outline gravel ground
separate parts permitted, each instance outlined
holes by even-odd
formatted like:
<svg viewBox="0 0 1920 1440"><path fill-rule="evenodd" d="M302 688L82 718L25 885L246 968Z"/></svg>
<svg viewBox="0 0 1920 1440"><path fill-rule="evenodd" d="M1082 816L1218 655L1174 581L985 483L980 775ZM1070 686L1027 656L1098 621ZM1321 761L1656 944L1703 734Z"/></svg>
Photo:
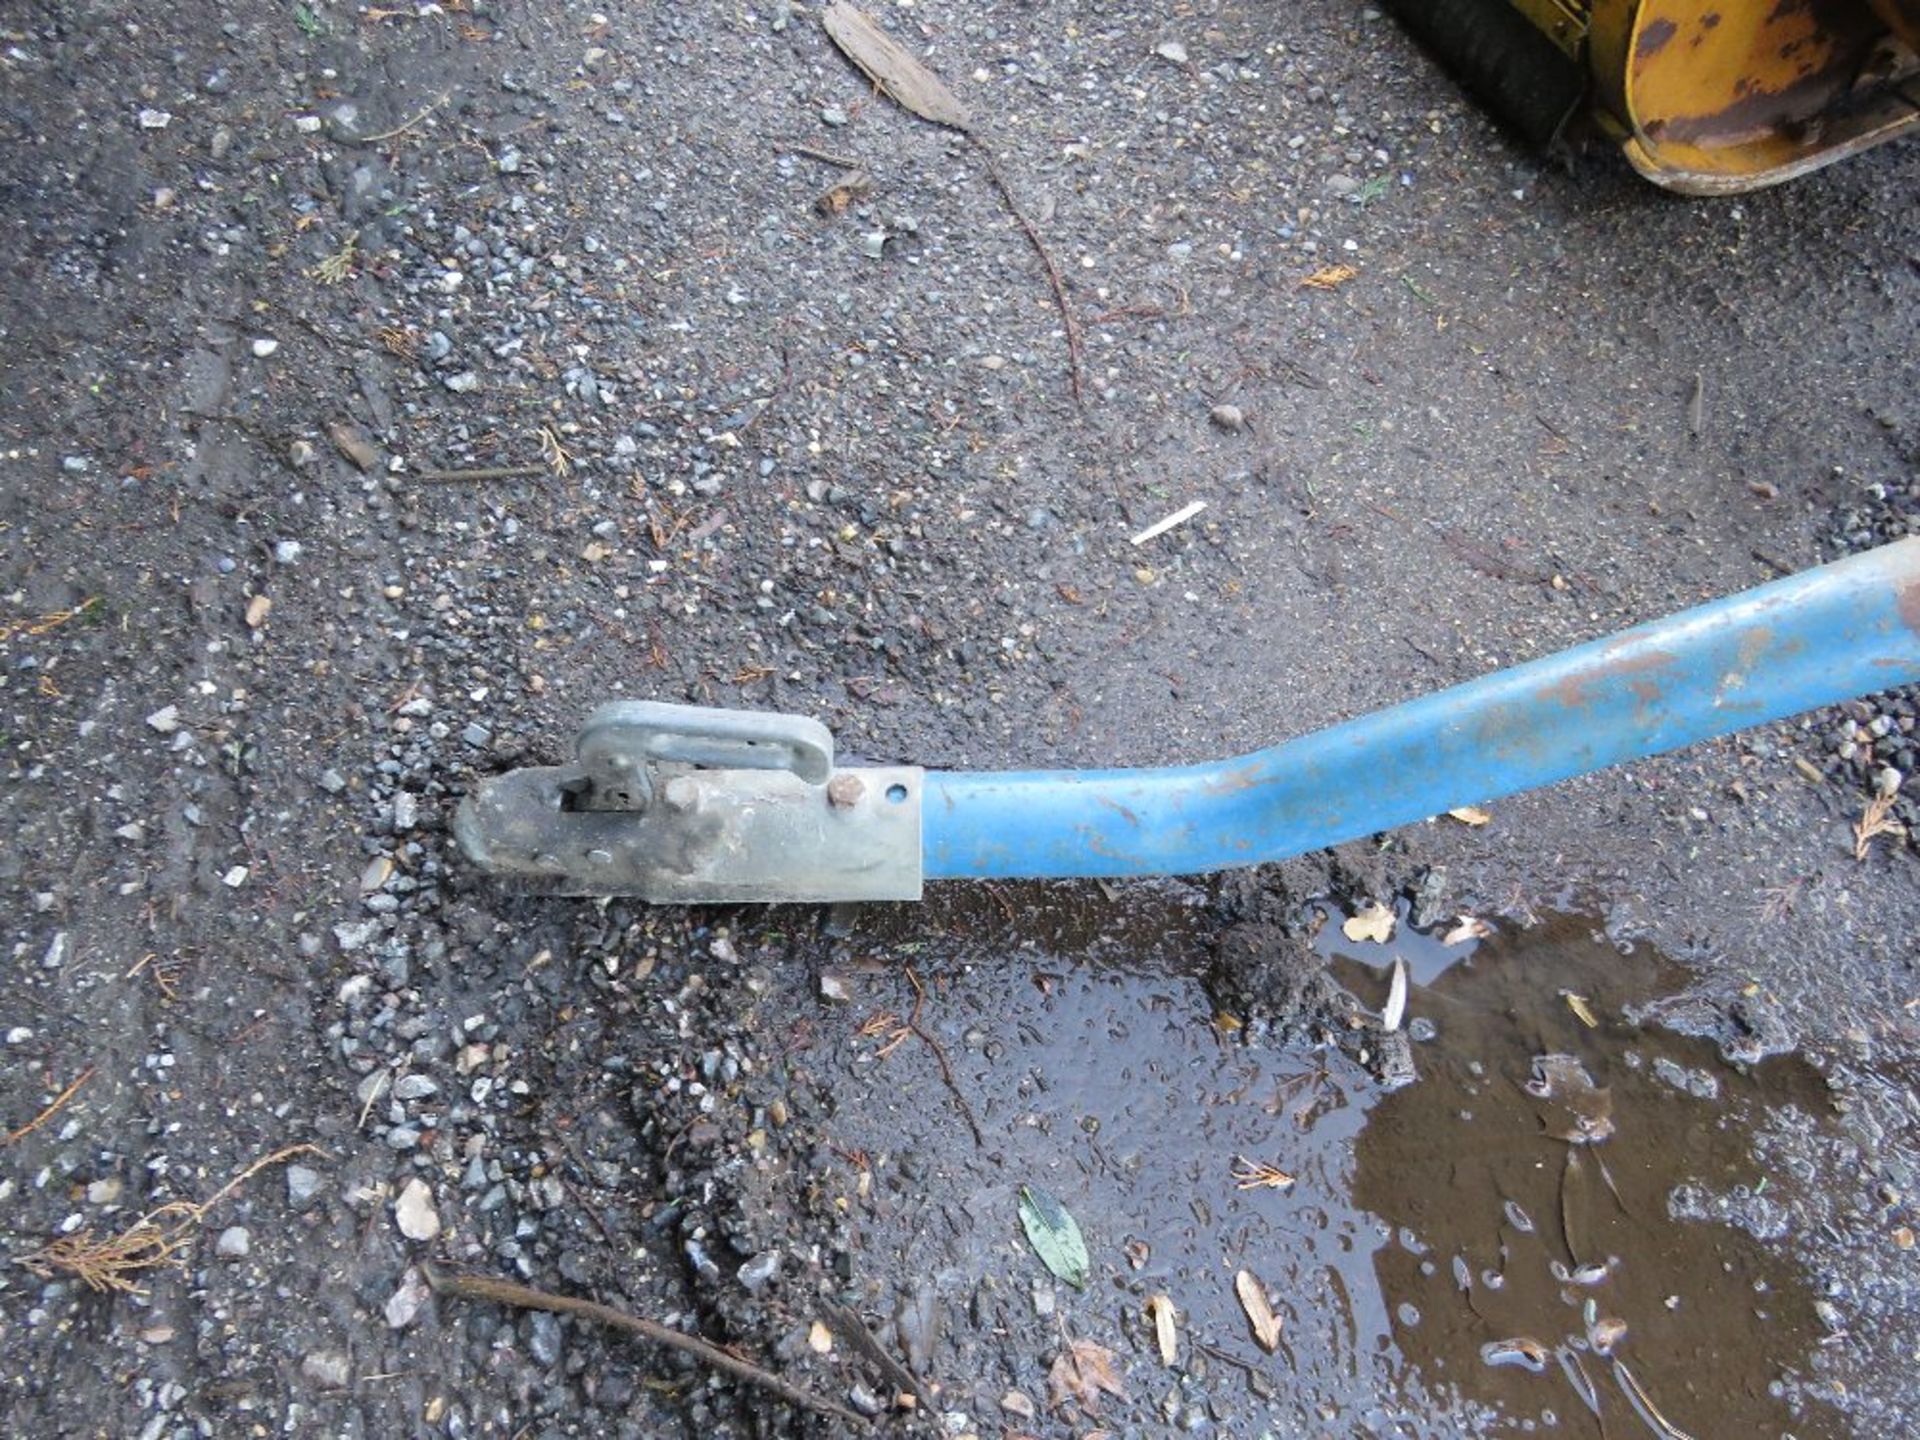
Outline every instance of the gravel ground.
<svg viewBox="0 0 1920 1440"><path fill-rule="evenodd" d="M1030 887L886 917L515 900L460 868L445 826L474 776L560 756L589 707L619 694L810 713L860 756L953 768L1187 760L1260 745L1913 530L1920 512L1920 149L1908 143L1739 203L1676 203L1595 153L1564 174L1515 151L1380 15L1345 0L1159 7L1004 0L874 7L985 119L980 146L893 109L838 58L807 6L291 5L19 0L1 21L0 692L11 979L1 1011L10 1130L80 1086L0 1162L0 1242L11 1261L215 1192L257 1159L306 1144L181 1223L179 1251L122 1295L9 1263L0 1273L5 1410L21 1434L615 1435L828 1433L728 1379L573 1322L429 1297L424 1259L585 1295L703 1334L838 1399L885 1383L811 1334L819 1295L852 1301L933 1374L981 1374L1058 1344L1057 1319L978 1307L927 1337L890 1308L915 1280L900 1230L972 1147L925 1055L879 1087L851 1059L870 1008L823 999L821 975L914 957L954 1053L995 1005L978 966L1073 967L1097 955L1197 974L1250 917L1235 887ZM1913 1423L1914 1262L1883 1239L1910 1215L1920 885L1899 835L1854 858L1851 822L1914 758L1914 696L1897 694L1501 804L1485 829L1430 826L1284 871L1278 945L1311 897L1386 898L1441 873L1453 905L1509 923L1574 908L1685 963L1697 978L1686 1016L1741 1059L1795 1047L1820 1061L1854 1117L1845 1145L1773 1124L1766 1144L1820 1162L1831 1339L1815 1362L1836 1423L1875 1436ZM1086 341L1083 406L1046 276L987 173L989 151L1057 260ZM909 1167L852 1163L835 1137L883 1131L897 1106L940 1118ZM1066 1418L973 1409L955 1431L1071 1433ZM821 153L858 161L868 188L837 214L815 203L847 170ZM1128 535L1197 498L1201 516L1140 549ZM537 467L518 479L429 478L499 465ZM1205 1429L1207 1410L1126 1419ZM1403 1433L1498 1433L1485 1417Z"/></svg>

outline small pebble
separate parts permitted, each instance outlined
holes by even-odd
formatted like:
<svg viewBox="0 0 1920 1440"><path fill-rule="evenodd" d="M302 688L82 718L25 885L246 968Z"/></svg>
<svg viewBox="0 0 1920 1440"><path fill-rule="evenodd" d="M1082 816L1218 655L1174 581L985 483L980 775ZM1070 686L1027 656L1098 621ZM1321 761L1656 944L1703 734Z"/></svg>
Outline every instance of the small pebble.
<svg viewBox="0 0 1920 1440"><path fill-rule="evenodd" d="M424 1180L414 1177L407 1182L395 1202L395 1214L397 1227L406 1238L420 1242L430 1241L439 1235L442 1223L435 1206L431 1189Z"/></svg>
<svg viewBox="0 0 1920 1440"><path fill-rule="evenodd" d="M549 1368L558 1363L563 1349L563 1332L559 1316L548 1312L535 1312L527 1318L527 1342L529 1354L540 1366Z"/></svg>
<svg viewBox="0 0 1920 1440"><path fill-rule="evenodd" d="M289 1202L295 1212L304 1212L317 1199L322 1183L322 1176L311 1168L297 1164L287 1167L286 1178Z"/></svg>
<svg viewBox="0 0 1920 1440"><path fill-rule="evenodd" d="M748 1293L756 1296L762 1294L779 1274L780 1256L777 1251L768 1251L750 1260L738 1268L737 1277Z"/></svg>
<svg viewBox="0 0 1920 1440"><path fill-rule="evenodd" d="M408 1268L400 1284L384 1306L384 1317L393 1330L405 1329L415 1322L430 1296L430 1290L418 1268Z"/></svg>
<svg viewBox="0 0 1920 1440"><path fill-rule="evenodd" d="M400 1077L393 1085L393 1095L397 1100L410 1101L428 1098L436 1094L439 1088L438 1083L429 1076L418 1074L410 1074Z"/></svg>
<svg viewBox="0 0 1920 1440"><path fill-rule="evenodd" d="M345 1389L351 1381L350 1361L346 1355L337 1351L317 1351L309 1354L303 1359L301 1369L303 1376L322 1388L331 1389Z"/></svg>

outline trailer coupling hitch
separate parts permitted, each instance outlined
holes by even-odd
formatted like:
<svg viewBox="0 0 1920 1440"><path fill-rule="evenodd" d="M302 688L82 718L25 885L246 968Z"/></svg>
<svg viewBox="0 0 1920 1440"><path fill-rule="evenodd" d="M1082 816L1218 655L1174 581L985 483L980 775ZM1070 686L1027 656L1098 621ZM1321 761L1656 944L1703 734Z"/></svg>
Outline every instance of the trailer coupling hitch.
<svg viewBox="0 0 1920 1440"><path fill-rule="evenodd" d="M483 782L457 811L454 834L470 861L538 892L561 895L634 895L655 903L764 902L804 899L913 900L921 898L921 768L904 766L835 768L832 734L809 717L625 700L597 708L579 735L574 764L516 770Z"/></svg>
<svg viewBox="0 0 1920 1440"><path fill-rule="evenodd" d="M631 895L668 903L919 899L923 879L1105 877L1192 874L1285 858L1920 679L1920 538L1910 538L1235 758L1163 768L986 772L835 766L831 734L810 718L641 702L610 703L588 719L572 765L515 771L482 782L460 807L454 832L470 861L550 894Z"/></svg>

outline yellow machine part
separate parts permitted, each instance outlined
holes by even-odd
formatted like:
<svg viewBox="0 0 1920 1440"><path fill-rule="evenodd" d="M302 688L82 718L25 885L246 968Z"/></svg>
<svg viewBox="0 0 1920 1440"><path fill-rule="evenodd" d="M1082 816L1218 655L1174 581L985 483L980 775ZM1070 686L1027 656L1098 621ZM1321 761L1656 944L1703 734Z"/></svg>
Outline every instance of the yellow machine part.
<svg viewBox="0 0 1920 1440"><path fill-rule="evenodd" d="M1565 51L1567 11L1584 10L1584 54L1594 88L1595 107L1641 175L1667 188L1689 194L1732 194L1781 182L1920 126L1920 0L1593 0L1571 5L1558 0L1509 0L1539 28L1558 27L1548 34Z"/></svg>

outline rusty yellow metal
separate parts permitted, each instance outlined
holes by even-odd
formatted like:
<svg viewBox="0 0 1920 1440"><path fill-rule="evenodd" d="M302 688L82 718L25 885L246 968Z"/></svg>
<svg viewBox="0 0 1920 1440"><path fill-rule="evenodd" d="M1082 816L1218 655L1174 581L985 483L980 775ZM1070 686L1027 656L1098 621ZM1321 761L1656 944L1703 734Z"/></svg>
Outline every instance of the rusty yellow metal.
<svg viewBox="0 0 1920 1440"><path fill-rule="evenodd" d="M1736 193L1776 184L1920 127L1920 0L1503 0L1580 66L1588 80L1588 109L1643 176L1666 188L1689 194Z"/></svg>
<svg viewBox="0 0 1920 1440"><path fill-rule="evenodd" d="M1539 30L1548 36L1568 56L1577 60L1581 58L1587 40L1589 3L1585 0L1509 0Z"/></svg>
<svg viewBox="0 0 1920 1440"><path fill-rule="evenodd" d="M1791 178L1892 137L1920 121L1920 110L1900 88L1900 79L1913 79L1916 58L1874 8L1914 10L1918 0L1643 0L1630 6L1615 5L1609 22L1618 27L1621 10L1632 11L1623 35L1616 27L1608 63L1619 66L1611 86L1627 158L1643 175L1669 188L1695 194L1745 191Z"/></svg>

